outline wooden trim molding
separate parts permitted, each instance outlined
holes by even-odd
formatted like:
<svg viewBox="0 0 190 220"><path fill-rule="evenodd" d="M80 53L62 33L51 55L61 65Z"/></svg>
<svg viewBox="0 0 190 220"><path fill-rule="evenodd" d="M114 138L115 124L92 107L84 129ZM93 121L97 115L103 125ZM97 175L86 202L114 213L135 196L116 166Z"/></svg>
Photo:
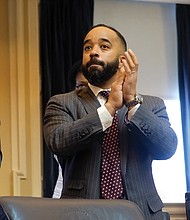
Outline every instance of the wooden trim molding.
<svg viewBox="0 0 190 220"><path fill-rule="evenodd" d="M16 1L9 0L9 17L10 67L10 90L11 98L10 96L11 108L11 138L12 160L13 184L13 194L14 196L26 194L32 196L41 196L41 125L40 110L41 106L40 101L40 85L39 62L39 55L38 12L39 0L14 0ZM21 186L24 182L24 187Z"/></svg>
<svg viewBox="0 0 190 220"><path fill-rule="evenodd" d="M30 99L29 101L29 105L31 109L30 120L30 141L32 149L31 154L31 159L32 163L31 167L32 185L32 196L40 196L41 194L42 188L41 184L42 180L41 175L42 171L41 166L42 157L41 155L42 137L41 124L42 120L41 115L42 115L41 110L41 97L40 74L39 65L40 67L39 58L39 53L40 55L39 48L39 0L28 0L27 8L28 14L28 41L29 61L28 59L29 67L29 95ZM35 89L33 88L35 84Z"/></svg>
<svg viewBox="0 0 190 220"><path fill-rule="evenodd" d="M24 13L23 15L24 8L22 0L13 1L9 0L9 34L10 40L9 38L10 46L10 85L11 95L10 99L11 103L11 136L12 158L13 184L13 195L20 195L20 179L26 179L27 175L26 168L26 137L25 130L26 132L25 115L25 74L24 76L25 70L25 66L24 59L25 55L24 50Z"/></svg>
<svg viewBox="0 0 190 220"><path fill-rule="evenodd" d="M171 220L184 220L188 219L186 217L186 212L185 203L166 203L164 209L166 211L170 213L170 216Z"/></svg>

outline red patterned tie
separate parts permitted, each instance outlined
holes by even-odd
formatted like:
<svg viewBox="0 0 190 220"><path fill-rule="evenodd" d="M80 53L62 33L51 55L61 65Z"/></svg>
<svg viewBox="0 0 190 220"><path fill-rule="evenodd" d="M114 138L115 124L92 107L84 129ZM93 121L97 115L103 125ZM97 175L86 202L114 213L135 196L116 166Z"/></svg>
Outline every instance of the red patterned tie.
<svg viewBox="0 0 190 220"><path fill-rule="evenodd" d="M122 184L121 172L120 167L120 156L118 140L119 139L118 132L118 123L117 112L114 117L112 125L108 130L108 132L105 132L103 139L102 150L102 179L101 183L102 193L102 197L106 199L115 199L122 198L123 189ZM107 99L109 95L109 91L103 91L99 93Z"/></svg>

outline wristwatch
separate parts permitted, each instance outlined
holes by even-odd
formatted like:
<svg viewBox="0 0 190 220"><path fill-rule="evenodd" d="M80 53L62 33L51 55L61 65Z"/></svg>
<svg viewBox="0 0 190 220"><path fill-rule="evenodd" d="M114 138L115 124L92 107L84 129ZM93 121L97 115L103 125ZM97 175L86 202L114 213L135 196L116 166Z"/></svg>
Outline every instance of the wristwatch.
<svg viewBox="0 0 190 220"><path fill-rule="evenodd" d="M138 93L136 93L134 97L134 100L131 101L125 104L127 108L134 106L138 104L142 104L143 102L143 97Z"/></svg>

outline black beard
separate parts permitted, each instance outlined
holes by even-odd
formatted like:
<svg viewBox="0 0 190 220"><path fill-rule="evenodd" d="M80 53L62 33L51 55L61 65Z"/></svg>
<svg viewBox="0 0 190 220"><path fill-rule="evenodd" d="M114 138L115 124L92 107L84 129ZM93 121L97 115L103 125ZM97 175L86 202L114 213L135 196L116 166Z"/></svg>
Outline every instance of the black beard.
<svg viewBox="0 0 190 220"><path fill-rule="evenodd" d="M84 75L90 84L95 85L93 86L98 86L103 83L110 79L116 73L118 69L119 64L119 60L117 59L114 61L106 64L102 61L98 61L96 58L92 58L86 65L87 66L82 65L82 71ZM88 71L88 67L92 65L93 64L97 64L102 66L103 68L103 70L102 71L96 68L96 67L90 69L92 70Z"/></svg>

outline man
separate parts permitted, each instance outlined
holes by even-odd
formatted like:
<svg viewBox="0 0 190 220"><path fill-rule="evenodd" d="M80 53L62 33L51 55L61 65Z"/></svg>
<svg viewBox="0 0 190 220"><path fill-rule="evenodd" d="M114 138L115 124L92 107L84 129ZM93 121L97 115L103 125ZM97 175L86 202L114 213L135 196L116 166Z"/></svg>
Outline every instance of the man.
<svg viewBox="0 0 190 220"><path fill-rule="evenodd" d="M76 89L80 89L87 85L88 83L87 79L84 76L82 72L81 65L82 65L82 61L80 60L78 61L72 66L70 72L69 70L68 78L70 85L71 90Z"/></svg>
<svg viewBox="0 0 190 220"><path fill-rule="evenodd" d="M112 199L116 198L129 200L135 202L141 209L147 219L161 220L163 204L156 190L152 174L152 161L155 159L160 160L169 158L175 153L177 144L177 139L176 135L170 126L164 103L160 98L149 96L142 96L138 95L136 89L138 69L138 61L133 51L127 48L125 40L121 34L113 28L105 25L98 25L91 28L84 39L83 54L83 73L89 82L88 87L65 94L57 95L51 98L47 106L44 118L44 136L48 147L56 154L60 157L66 160L64 172L64 189L62 193L62 198ZM115 119L117 114L119 134L118 139L107 145L111 150L112 145L116 146L115 142L119 141L119 152L120 166L117 171L121 181L113 183L112 187L118 186L119 190L119 194L115 195L105 195L105 189L112 193L108 187L112 184L108 183L105 187L103 177L109 177L113 174L104 174L105 157L105 142L104 137L111 133ZM109 90L110 94L108 100L98 94L102 90Z"/></svg>

